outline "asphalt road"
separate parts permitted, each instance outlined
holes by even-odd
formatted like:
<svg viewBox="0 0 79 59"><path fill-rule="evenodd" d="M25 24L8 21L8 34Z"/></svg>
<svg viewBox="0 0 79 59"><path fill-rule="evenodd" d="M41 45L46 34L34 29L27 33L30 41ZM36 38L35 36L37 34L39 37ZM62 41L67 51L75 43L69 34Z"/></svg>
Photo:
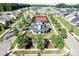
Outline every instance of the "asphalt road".
<svg viewBox="0 0 79 59"><path fill-rule="evenodd" d="M16 38L17 37L13 36L12 32L11 32L11 30L7 30L3 35L5 34L5 36L3 37L3 42L2 43L0 43L0 56L2 56L5 55L5 54L10 52L9 49L10 49L12 43L15 41ZM18 21L12 25L13 28L17 23L20 22L21 20ZM6 33L6 34L5 33Z"/></svg>
<svg viewBox="0 0 79 59"><path fill-rule="evenodd" d="M11 46L11 45L15 40L16 38L15 36L13 36L13 34L11 30L7 30L5 33L4 32L2 36L5 34L5 36L3 37L3 42L2 43L0 43L0 56L2 56L5 55L7 53L11 52L9 50ZM14 23L11 28L14 27L17 23L20 22L21 20L18 20L16 23ZM6 34L5 33L6 33Z"/></svg>
<svg viewBox="0 0 79 59"><path fill-rule="evenodd" d="M65 40L69 47L71 51L71 54L74 56L79 56L79 43L74 36L73 36L69 33L67 28L57 19L57 20L62 26L63 27L67 30L67 39L65 39Z"/></svg>
<svg viewBox="0 0 79 59"><path fill-rule="evenodd" d="M12 35L13 34L9 32L4 36L3 40L5 40L1 43L0 44L0 56L2 56L9 52L10 52L9 49L10 48L12 43L14 42L16 37Z"/></svg>
<svg viewBox="0 0 79 59"><path fill-rule="evenodd" d="M79 56L79 43L74 37L73 35L72 37L72 35L68 33L67 38L66 40L65 38L65 40L70 48L71 50L71 54L74 56Z"/></svg>

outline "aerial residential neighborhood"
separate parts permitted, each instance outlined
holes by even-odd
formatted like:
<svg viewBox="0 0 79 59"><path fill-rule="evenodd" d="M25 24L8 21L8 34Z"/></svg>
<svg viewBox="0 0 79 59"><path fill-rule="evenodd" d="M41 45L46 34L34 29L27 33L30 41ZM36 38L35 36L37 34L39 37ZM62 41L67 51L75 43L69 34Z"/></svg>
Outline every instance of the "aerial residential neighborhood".
<svg viewBox="0 0 79 59"><path fill-rule="evenodd" d="M52 5L35 5L33 4L34 5L26 4L8 3L10 4L6 3L5 4L7 5L4 5L4 3L1 3L0 6L0 56L79 56L79 4L75 5L68 5L61 3L62 4Z"/></svg>

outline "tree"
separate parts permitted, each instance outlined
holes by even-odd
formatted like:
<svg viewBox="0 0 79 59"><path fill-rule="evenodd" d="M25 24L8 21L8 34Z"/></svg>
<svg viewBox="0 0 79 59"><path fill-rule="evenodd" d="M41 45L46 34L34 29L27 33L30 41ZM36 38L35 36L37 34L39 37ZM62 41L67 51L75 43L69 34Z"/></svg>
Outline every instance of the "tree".
<svg viewBox="0 0 79 59"><path fill-rule="evenodd" d="M63 3L59 3L61 4L57 4L56 7L59 8L63 8L67 7L67 5Z"/></svg>
<svg viewBox="0 0 79 59"><path fill-rule="evenodd" d="M71 27L69 31L70 33L73 32L73 27Z"/></svg>
<svg viewBox="0 0 79 59"><path fill-rule="evenodd" d="M26 24L27 23L25 18L23 16L22 20L23 24Z"/></svg>
<svg viewBox="0 0 79 59"><path fill-rule="evenodd" d="M38 35L37 44L37 48L40 49L41 54L42 52L42 51L44 48L44 43L42 35Z"/></svg>
<svg viewBox="0 0 79 59"><path fill-rule="evenodd" d="M57 27L59 31L61 31L61 27L60 23L57 22L56 24L56 28Z"/></svg>
<svg viewBox="0 0 79 59"><path fill-rule="evenodd" d="M6 25L7 29L9 27L11 27L11 23L13 22L9 21L6 21Z"/></svg>
<svg viewBox="0 0 79 59"><path fill-rule="evenodd" d="M58 8L71 8L75 6L76 5L69 5L62 3L58 4L55 6ZM77 6L79 7L78 4Z"/></svg>
<svg viewBox="0 0 79 59"><path fill-rule="evenodd" d="M25 7L30 7L30 5L26 4L22 4L12 3L14 4L8 3L0 3L0 11L10 11L14 10Z"/></svg>
<svg viewBox="0 0 79 59"><path fill-rule="evenodd" d="M67 33L65 28L63 28L62 30L61 28L61 33L60 33L63 38L66 38L67 37Z"/></svg>
<svg viewBox="0 0 79 59"><path fill-rule="evenodd" d="M29 14L27 17L27 22L30 24L32 22L31 17Z"/></svg>
<svg viewBox="0 0 79 59"><path fill-rule="evenodd" d="M75 4L77 5L73 5L74 8L79 8L79 4Z"/></svg>
<svg viewBox="0 0 79 59"><path fill-rule="evenodd" d="M4 31L5 27L4 25L0 23L0 31Z"/></svg>
<svg viewBox="0 0 79 59"><path fill-rule="evenodd" d="M1 26L0 27L0 31L2 31Z"/></svg>
<svg viewBox="0 0 79 59"><path fill-rule="evenodd" d="M48 39L44 39L44 48L48 48L49 44L49 40Z"/></svg>
<svg viewBox="0 0 79 59"><path fill-rule="evenodd" d="M14 36L18 36L19 34L19 30L15 27L14 26L13 32Z"/></svg>
<svg viewBox="0 0 79 59"><path fill-rule="evenodd" d="M18 47L19 48L24 48L25 44L24 43L23 36L22 35L18 35L16 41L17 39Z"/></svg>
<svg viewBox="0 0 79 59"><path fill-rule="evenodd" d="M21 29L22 29L22 28L24 24L21 22L20 22L16 25L19 25L17 27Z"/></svg>
<svg viewBox="0 0 79 59"><path fill-rule="evenodd" d="M19 48L25 48L28 43L28 39L27 36L21 34L19 35L18 35L16 39L18 44L19 44L18 47Z"/></svg>
<svg viewBox="0 0 79 59"><path fill-rule="evenodd" d="M51 39L51 40L54 44L55 47L61 49L64 47L64 40L62 36L60 35L53 35Z"/></svg>
<svg viewBox="0 0 79 59"><path fill-rule="evenodd" d="M12 4L6 4L5 6L7 11L11 11L12 9Z"/></svg>
<svg viewBox="0 0 79 59"><path fill-rule="evenodd" d="M58 8L79 8L79 4L73 5L69 5L62 3L58 4L55 6Z"/></svg>
<svg viewBox="0 0 79 59"><path fill-rule="evenodd" d="M56 46L57 47L61 49L64 47L64 40L62 36L61 35L57 35L59 36L55 39L57 39Z"/></svg>
<svg viewBox="0 0 79 59"><path fill-rule="evenodd" d="M37 44L37 48L40 49L41 49L41 52L43 48L44 50L44 45L43 40L39 39L41 40L38 40Z"/></svg>
<svg viewBox="0 0 79 59"><path fill-rule="evenodd" d="M0 6L0 11L3 12L3 6Z"/></svg>

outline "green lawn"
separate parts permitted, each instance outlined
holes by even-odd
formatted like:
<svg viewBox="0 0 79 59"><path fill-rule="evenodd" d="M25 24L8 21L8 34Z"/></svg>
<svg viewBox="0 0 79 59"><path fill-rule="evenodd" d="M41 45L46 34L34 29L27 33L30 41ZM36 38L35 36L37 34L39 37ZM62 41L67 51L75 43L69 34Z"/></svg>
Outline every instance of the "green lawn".
<svg viewBox="0 0 79 59"><path fill-rule="evenodd" d="M13 50L15 48L16 44L16 39L13 44L12 42L11 48L10 46L10 50Z"/></svg>
<svg viewBox="0 0 79 59"><path fill-rule="evenodd" d="M4 41L3 40L3 35L0 39L0 42ZM5 31L0 31L0 36L3 32Z"/></svg>
<svg viewBox="0 0 79 59"><path fill-rule="evenodd" d="M51 19L53 26L54 24L55 30L58 32L56 33L60 33L59 28L60 30L62 26L60 24L53 16L54 15L49 15L50 20Z"/></svg>
<svg viewBox="0 0 79 59"><path fill-rule="evenodd" d="M62 23L64 25L69 29L70 32L71 28L73 28L73 33L77 35L78 37L79 35L79 29L77 29L77 27L71 24L67 21L61 17L58 17L58 18Z"/></svg>

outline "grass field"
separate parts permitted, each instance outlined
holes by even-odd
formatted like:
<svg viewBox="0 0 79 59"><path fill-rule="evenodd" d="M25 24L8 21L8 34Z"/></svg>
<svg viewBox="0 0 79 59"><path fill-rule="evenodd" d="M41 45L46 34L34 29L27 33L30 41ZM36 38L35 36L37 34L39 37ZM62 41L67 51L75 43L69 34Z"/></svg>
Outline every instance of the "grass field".
<svg viewBox="0 0 79 59"><path fill-rule="evenodd" d="M16 39L13 44L12 42L12 44L10 48L10 50L14 49L16 45Z"/></svg>

